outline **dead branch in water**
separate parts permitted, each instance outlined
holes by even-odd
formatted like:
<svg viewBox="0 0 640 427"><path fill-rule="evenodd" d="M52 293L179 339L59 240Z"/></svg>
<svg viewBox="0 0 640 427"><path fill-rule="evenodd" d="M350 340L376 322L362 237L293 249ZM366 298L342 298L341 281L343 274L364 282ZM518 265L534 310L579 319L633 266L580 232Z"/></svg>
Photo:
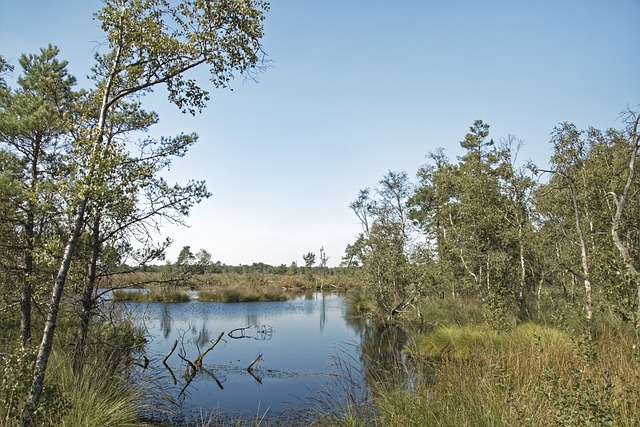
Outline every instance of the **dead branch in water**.
<svg viewBox="0 0 640 427"><path fill-rule="evenodd" d="M222 338L225 332L221 332L217 339L211 343L211 345L200 354L196 359L194 363L199 367L203 366L202 365L202 361L205 355L211 350L215 347Z"/></svg>
<svg viewBox="0 0 640 427"><path fill-rule="evenodd" d="M149 359L145 356L142 356L144 357L140 359L132 358L130 359L132 364L139 366L146 370L146 367L147 369L149 363Z"/></svg>
<svg viewBox="0 0 640 427"><path fill-rule="evenodd" d="M262 379L255 374L254 373L252 370L248 370L248 372L254 379L254 380L260 384L262 384Z"/></svg>
<svg viewBox="0 0 640 427"><path fill-rule="evenodd" d="M173 381L174 385L178 384L177 383L177 379L173 371L167 364L163 362L163 363L165 367L169 372Z"/></svg>
<svg viewBox="0 0 640 427"><path fill-rule="evenodd" d="M261 360L262 360L262 354L258 354L254 359L248 366L246 369L247 371L251 372L254 365L255 364Z"/></svg>
<svg viewBox="0 0 640 427"><path fill-rule="evenodd" d="M164 358L162 362L165 366L166 364L166 362L170 356L171 356L175 349L177 345L178 341L176 340L175 340L173 345L171 349Z"/></svg>
<svg viewBox="0 0 640 427"><path fill-rule="evenodd" d="M272 339L273 335L273 328L268 325L250 325L250 326L238 328L232 330L227 334L230 338L234 339L251 338L257 340L268 340ZM252 330L252 333L248 333L246 332Z"/></svg>
<svg viewBox="0 0 640 427"><path fill-rule="evenodd" d="M179 353L179 357L183 360L186 361L191 368L191 375L189 375L190 377L195 376L197 369L197 367L189 360L180 354Z"/></svg>

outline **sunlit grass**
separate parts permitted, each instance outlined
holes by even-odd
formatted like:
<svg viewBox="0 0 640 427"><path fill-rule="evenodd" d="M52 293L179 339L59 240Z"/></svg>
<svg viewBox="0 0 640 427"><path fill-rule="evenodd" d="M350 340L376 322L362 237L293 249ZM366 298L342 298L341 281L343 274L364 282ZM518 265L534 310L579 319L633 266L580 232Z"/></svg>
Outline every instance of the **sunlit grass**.
<svg viewBox="0 0 640 427"><path fill-rule="evenodd" d="M69 405L69 410L64 416L60 425L69 427L94 426L116 427L121 426L135 426L138 422L138 410L140 399L137 391L132 385L113 373L101 368L99 365L87 366L82 375L77 378L73 376L68 360L60 361L61 355L57 355L58 363L52 364L51 375L60 386L64 397Z"/></svg>
<svg viewBox="0 0 640 427"><path fill-rule="evenodd" d="M604 333L594 341L587 337L567 333L556 328L527 323L506 332L496 332L483 325L439 328L419 339L409 352L424 371L414 390L408 390L401 387L378 387L374 400L380 425L435 426L498 426L599 425L634 426L640 406L640 391L639 356L634 336Z"/></svg>
<svg viewBox="0 0 640 427"><path fill-rule="evenodd" d="M203 290L198 293L198 299L201 301L234 303L241 302L262 302L285 301L289 298L286 292L271 288L259 289L247 287L234 286L234 287L223 288L208 290Z"/></svg>
<svg viewBox="0 0 640 427"><path fill-rule="evenodd" d="M186 302L190 300L189 295L183 291L159 290L153 290L148 292L138 291L116 290L112 293L112 298L114 301L143 302Z"/></svg>

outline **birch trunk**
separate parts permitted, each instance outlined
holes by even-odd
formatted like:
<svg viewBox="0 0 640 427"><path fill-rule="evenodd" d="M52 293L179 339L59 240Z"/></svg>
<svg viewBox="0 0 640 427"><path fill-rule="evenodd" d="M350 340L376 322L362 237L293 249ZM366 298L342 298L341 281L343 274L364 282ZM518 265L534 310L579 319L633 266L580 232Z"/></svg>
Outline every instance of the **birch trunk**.
<svg viewBox="0 0 640 427"><path fill-rule="evenodd" d="M638 126L640 119L640 114L637 114L631 128L630 135L631 149L629 165L629 171L625 185L622 193L619 198L613 192L612 194L616 207L616 211L613 217L612 222L611 233L614 244L622 257L626 267L634 279L637 289L636 326L640 326L640 273L634 264L633 259L627 247L622 241L620 234L620 229L622 226L624 212L629 200L629 194L633 183L635 179L636 165L639 147L640 137L637 132Z"/></svg>

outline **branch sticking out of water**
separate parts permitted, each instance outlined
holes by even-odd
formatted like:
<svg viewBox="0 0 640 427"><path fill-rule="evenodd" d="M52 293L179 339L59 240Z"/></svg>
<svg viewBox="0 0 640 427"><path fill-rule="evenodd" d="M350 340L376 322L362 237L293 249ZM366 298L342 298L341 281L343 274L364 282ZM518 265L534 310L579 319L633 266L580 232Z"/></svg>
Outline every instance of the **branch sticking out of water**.
<svg viewBox="0 0 640 427"><path fill-rule="evenodd" d="M183 360L188 363L188 364L191 368L191 372L192 373L188 374L188 368L187 366L187 371L188 377L194 377L197 371L197 367L189 360L183 356L179 354L179 357Z"/></svg>
<svg viewBox="0 0 640 427"><path fill-rule="evenodd" d="M225 332L221 332L217 339L211 343L211 345L206 349L196 358L195 363L198 367L202 367L202 361L205 355L216 346L223 336Z"/></svg>
<svg viewBox="0 0 640 427"><path fill-rule="evenodd" d="M246 369L247 371L251 372L254 365L261 360L262 360L262 354L258 354L254 359L248 366Z"/></svg>
<svg viewBox="0 0 640 427"><path fill-rule="evenodd" d="M171 349L164 358L162 362L166 367L166 362L170 356L171 356L175 349L177 345L178 341L176 340L175 340L173 345Z"/></svg>
<svg viewBox="0 0 640 427"><path fill-rule="evenodd" d="M170 374L174 384L175 386L177 383L177 379L174 374L172 369L163 361L163 363L165 367L168 371Z"/></svg>
<svg viewBox="0 0 640 427"><path fill-rule="evenodd" d="M260 384L262 384L262 379L255 374L254 373L252 370L248 370L248 372L254 379L254 380Z"/></svg>

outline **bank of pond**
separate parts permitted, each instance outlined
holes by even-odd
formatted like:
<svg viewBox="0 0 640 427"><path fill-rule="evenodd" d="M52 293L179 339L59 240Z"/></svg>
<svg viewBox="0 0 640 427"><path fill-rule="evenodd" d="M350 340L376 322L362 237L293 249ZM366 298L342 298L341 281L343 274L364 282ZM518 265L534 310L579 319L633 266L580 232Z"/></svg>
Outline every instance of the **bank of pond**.
<svg viewBox="0 0 640 427"><path fill-rule="evenodd" d="M62 322L48 377L49 385L43 410L49 425L160 426L289 426L306 425L331 426L550 426L635 426L640 412L640 347L636 330L612 315L600 312L590 324L577 315L579 311L563 302L546 308L547 315L497 330L484 323L481 301L443 298L424 300L396 320L379 322L354 310L349 295L310 290L282 301L225 303L203 301L198 291L188 291L186 301L175 303L116 299L114 293L106 293L102 309L102 322L96 322L83 376L73 378L68 351L72 330ZM33 357L18 351L4 368L1 391L5 400L26 391L24 360ZM4 425L10 425L19 408L16 402L3 413ZM117 347L135 349L122 354ZM146 295L150 290L128 290Z"/></svg>
<svg viewBox="0 0 640 427"><path fill-rule="evenodd" d="M640 354L635 333L613 317L603 317L597 324L587 325L579 318L563 320L564 325L525 322L498 332L484 323L479 305L461 300L435 300L421 307L421 322L378 322L354 312L343 294L313 291L283 301L222 303L204 301L198 292L187 293L188 302L182 304L127 302L117 302L133 316L135 324L145 329L148 343L133 375L143 386L142 418L156 424L180 425L184 424L209 425L299 425L303 423L322 425L456 426L499 425L637 425L636 416L640 409Z"/></svg>

